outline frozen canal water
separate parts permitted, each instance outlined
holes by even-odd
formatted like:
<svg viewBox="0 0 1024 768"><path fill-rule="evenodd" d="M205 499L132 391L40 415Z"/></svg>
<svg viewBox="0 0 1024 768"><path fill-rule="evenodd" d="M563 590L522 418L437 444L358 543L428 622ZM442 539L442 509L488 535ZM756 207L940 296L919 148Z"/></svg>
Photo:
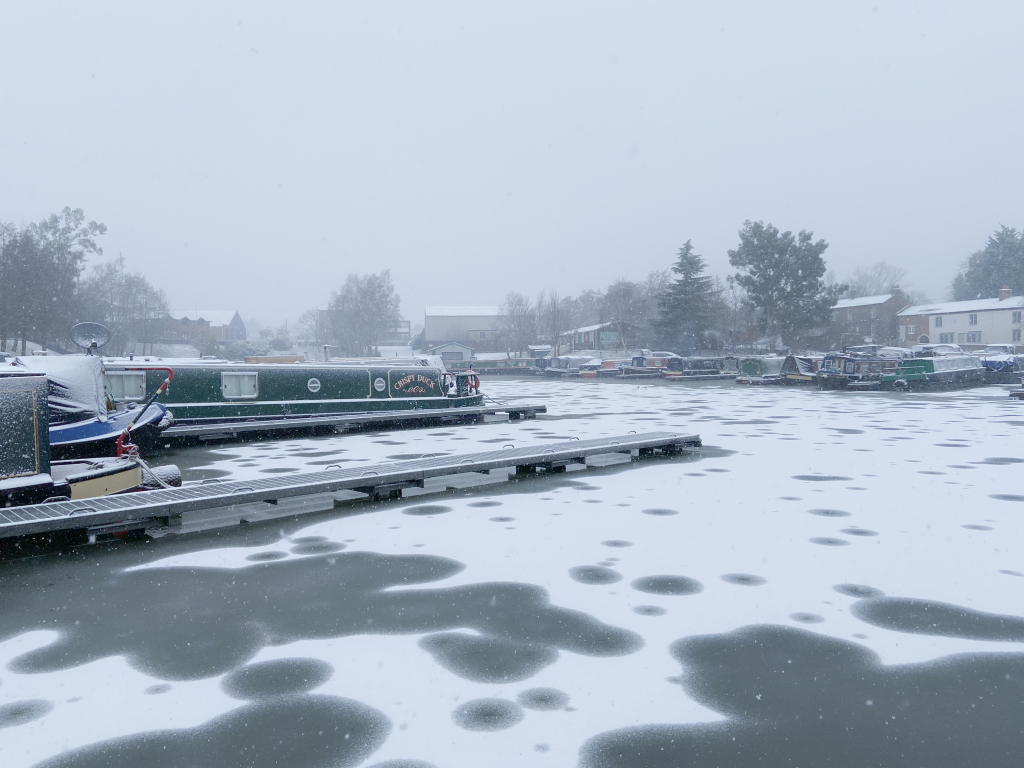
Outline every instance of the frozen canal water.
<svg viewBox="0 0 1024 768"><path fill-rule="evenodd" d="M442 452L466 453L502 445L660 430L700 433L706 447L700 457L657 460L460 490L385 504L357 504L331 515L0 563L0 766L377 766L381 768L508 766L1020 766L1024 749L1024 410L999 387L936 395L896 395L711 385L690 387L531 381L485 382L491 397L547 403L550 417L535 421L221 446L174 456L191 477L247 477Z"/></svg>

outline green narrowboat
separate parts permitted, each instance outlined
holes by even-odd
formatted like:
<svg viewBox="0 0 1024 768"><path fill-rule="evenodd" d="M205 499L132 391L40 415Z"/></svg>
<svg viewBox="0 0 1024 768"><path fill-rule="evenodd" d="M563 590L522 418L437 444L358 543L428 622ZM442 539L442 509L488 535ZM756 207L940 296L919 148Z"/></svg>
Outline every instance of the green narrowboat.
<svg viewBox="0 0 1024 768"><path fill-rule="evenodd" d="M884 389L913 390L940 388L956 389L982 385L986 383L986 372L979 358L971 355L947 355L931 357L911 358L900 362L896 372L881 375L881 384Z"/></svg>
<svg viewBox="0 0 1024 768"><path fill-rule="evenodd" d="M780 357L759 357L740 358L739 365L739 374L736 379L737 384L759 385L774 384L780 383L783 364L786 358Z"/></svg>
<svg viewBox="0 0 1024 768"><path fill-rule="evenodd" d="M453 374L431 366L390 366L386 364L292 363L235 363L219 361L146 358L140 359L106 358L104 367L111 396L117 401L138 402L149 398L167 377L166 368L174 370L173 381L160 400L172 412L175 424L218 423L389 411L454 408L481 405L484 397L479 391L479 379L472 373Z"/></svg>

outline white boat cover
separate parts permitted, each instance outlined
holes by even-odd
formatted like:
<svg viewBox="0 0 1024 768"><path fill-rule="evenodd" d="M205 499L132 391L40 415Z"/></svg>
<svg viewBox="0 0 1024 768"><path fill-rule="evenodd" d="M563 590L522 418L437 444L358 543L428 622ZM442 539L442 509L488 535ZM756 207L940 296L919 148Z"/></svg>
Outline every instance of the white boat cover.
<svg viewBox="0 0 1024 768"><path fill-rule="evenodd" d="M66 356L33 356L17 357L0 365L0 371L45 375L49 381L49 394L50 424L69 423L97 417L106 422L107 412L102 365L99 357L86 355L70 355Z"/></svg>

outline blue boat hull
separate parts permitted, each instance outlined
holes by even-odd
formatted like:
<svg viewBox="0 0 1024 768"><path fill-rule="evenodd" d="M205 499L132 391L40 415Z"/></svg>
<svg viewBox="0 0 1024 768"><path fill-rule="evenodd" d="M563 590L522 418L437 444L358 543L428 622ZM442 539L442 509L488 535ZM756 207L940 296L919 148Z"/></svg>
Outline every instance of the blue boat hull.
<svg viewBox="0 0 1024 768"><path fill-rule="evenodd" d="M116 455L116 440L139 414L138 408L110 413L105 422L95 418L68 424L53 424L49 429L51 455L55 459L110 456ZM162 404L154 403L142 415L130 432L131 441L138 446L144 455L159 445L160 433L173 421L168 410Z"/></svg>

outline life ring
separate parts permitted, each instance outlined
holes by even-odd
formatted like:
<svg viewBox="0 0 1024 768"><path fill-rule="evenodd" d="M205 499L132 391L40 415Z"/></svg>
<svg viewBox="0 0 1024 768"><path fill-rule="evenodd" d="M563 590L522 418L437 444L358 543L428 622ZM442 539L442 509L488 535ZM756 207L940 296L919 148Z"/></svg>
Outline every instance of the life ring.
<svg viewBox="0 0 1024 768"><path fill-rule="evenodd" d="M480 381L479 377L475 374L470 374L467 379L467 383L471 389L479 390L480 385Z"/></svg>

